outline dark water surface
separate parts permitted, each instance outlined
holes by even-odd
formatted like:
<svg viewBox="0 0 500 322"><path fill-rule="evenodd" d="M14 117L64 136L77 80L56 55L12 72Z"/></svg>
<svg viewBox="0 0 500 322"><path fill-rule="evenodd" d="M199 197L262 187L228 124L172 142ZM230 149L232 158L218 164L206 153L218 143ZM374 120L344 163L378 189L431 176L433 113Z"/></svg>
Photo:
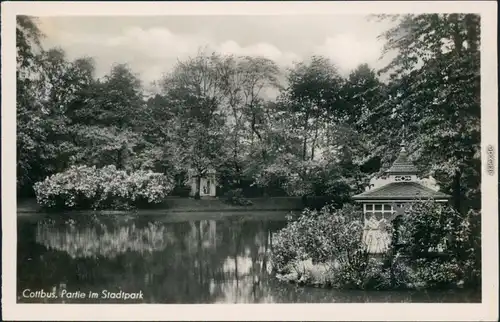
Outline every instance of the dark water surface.
<svg viewBox="0 0 500 322"><path fill-rule="evenodd" d="M17 288L18 302L29 303L51 302L60 303L234 303L359 302L480 302L480 293L467 291L417 292L381 292L339 291L317 288L301 287L280 282L270 275L267 254L272 247L272 234L284 226L285 212L270 212L251 214L180 214L160 216L108 216L87 214L29 215L18 214L18 254L17 265L18 275ZM144 299L130 300L102 298L104 289L110 292L142 292ZM41 290L47 293L54 292L58 295L57 299L28 298L23 295ZM89 292L98 293L98 298L89 298ZM63 289L67 292L63 299L60 295ZM77 293L86 298L76 298Z"/></svg>

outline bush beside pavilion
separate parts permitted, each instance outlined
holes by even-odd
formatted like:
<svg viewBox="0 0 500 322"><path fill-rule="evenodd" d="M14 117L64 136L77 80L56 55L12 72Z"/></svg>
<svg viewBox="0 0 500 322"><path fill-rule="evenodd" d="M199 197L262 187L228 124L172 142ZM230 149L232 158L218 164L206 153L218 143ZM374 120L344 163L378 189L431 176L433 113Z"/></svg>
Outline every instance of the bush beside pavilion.
<svg viewBox="0 0 500 322"><path fill-rule="evenodd" d="M351 204L339 209L327 206L319 210L306 210L297 218L290 220L286 227L274 236L271 256L274 270L280 280L306 285L344 289L362 289L366 290L432 288L480 287L480 256L480 213L472 210L465 217L447 205L430 200L414 202L405 212L401 221L397 224L388 224L385 229L392 237L387 250L382 254L371 254L363 238L363 213ZM397 235L404 231L405 243L400 243L402 236Z"/></svg>

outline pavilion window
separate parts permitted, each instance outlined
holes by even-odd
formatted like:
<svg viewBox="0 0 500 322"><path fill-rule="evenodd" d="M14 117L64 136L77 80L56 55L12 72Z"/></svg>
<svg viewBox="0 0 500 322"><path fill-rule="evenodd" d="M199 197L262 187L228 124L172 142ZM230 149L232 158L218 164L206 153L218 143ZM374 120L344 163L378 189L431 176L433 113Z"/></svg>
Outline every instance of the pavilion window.
<svg viewBox="0 0 500 322"><path fill-rule="evenodd" d="M395 210L391 204L365 204L365 210L364 208L365 216L365 220L369 220L374 217L377 221L382 220L382 218L388 219L392 215Z"/></svg>

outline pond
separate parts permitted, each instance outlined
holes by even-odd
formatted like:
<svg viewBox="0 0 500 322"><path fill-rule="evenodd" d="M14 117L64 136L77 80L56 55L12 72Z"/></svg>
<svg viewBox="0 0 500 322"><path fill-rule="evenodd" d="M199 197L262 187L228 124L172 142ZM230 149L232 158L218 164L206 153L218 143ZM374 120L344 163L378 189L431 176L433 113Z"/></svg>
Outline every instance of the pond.
<svg viewBox="0 0 500 322"><path fill-rule="evenodd" d="M272 235L284 225L286 212L263 212L251 214L204 213L167 214L163 215L111 216L87 214L18 215L17 295L19 303L138 303L186 304L203 303L265 303L426 302L480 302L481 293L468 291L415 292L403 291L380 292L340 291L309 287L302 287L277 281L269 272L268 252L272 249ZM30 298L29 294L41 290L47 293L66 294L55 299ZM137 298L127 300L111 298L110 293L117 294L121 291L128 293L138 293Z"/></svg>

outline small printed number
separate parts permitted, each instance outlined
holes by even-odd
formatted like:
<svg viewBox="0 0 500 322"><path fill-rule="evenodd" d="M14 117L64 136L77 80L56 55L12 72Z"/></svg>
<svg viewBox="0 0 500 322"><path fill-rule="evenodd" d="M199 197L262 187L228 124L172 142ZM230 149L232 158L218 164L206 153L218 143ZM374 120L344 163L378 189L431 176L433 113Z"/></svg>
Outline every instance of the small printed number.
<svg viewBox="0 0 500 322"><path fill-rule="evenodd" d="M494 151L495 153L494 148L492 145L488 145L487 148L487 166L486 164L487 169L487 173L491 176L495 175L494 174L494 166L495 168L494 162L495 160Z"/></svg>

